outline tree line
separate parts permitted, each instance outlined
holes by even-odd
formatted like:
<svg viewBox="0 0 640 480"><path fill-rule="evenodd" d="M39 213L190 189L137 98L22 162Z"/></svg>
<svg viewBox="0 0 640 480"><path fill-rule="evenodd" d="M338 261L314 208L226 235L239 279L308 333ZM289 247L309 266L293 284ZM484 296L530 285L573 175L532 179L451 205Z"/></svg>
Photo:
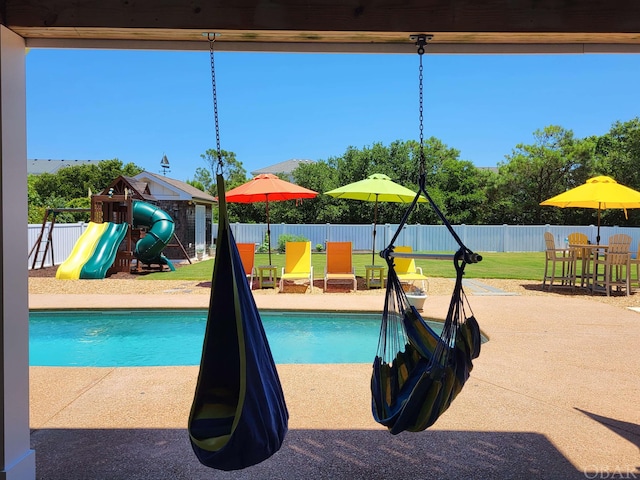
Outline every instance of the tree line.
<svg viewBox="0 0 640 480"><path fill-rule="evenodd" d="M543 207L538 204L544 200L583 183L593 176L606 175L631 188L640 190L640 117L625 122L616 121L605 135L576 138L571 130L553 124L533 132L533 143L516 145L494 169L476 167L469 161L460 158L460 152L434 137L425 139L423 146L427 191L452 224L562 224L585 225L595 223L595 212L589 209ZM349 147L342 155L299 166L293 173L295 183L321 193L365 178L374 173L384 173L396 182L417 192L419 174L420 144L413 140L397 140L388 145L378 143L361 148ZM67 167L55 175L45 174L29 178L29 221L34 223L31 207L88 204L87 189L101 190L119 175L136 175L141 169L133 164L124 165L116 159L89 166ZM271 221L275 223L343 223L359 224L372 222L372 205L366 202L339 199L319 194L316 198L302 201L272 202L269 207ZM216 150L207 150L201 157L205 166L197 169L188 183L217 197L215 174L219 165ZM248 181L246 170L233 152L222 151L223 176L227 190ZM254 204L228 204L231 222L260 223L265 221L264 203ZM640 211L630 210L626 213L620 210L607 210L602 213L602 225L640 225ZM381 223L398 223L407 205L394 203L379 203L377 220ZM420 204L409 219L411 223L430 224L441 223L429 204Z"/></svg>
<svg viewBox="0 0 640 480"><path fill-rule="evenodd" d="M132 163L125 164L117 159L99 161L97 164L84 164L62 168L56 174L46 173L35 175L28 175L27 184L28 190L28 223L41 223L43 220L45 208L91 208L90 194L96 194L102 191L120 175L135 176L144 170ZM56 222L63 223L71 223L81 221L89 221L90 213L64 212L56 215Z"/></svg>

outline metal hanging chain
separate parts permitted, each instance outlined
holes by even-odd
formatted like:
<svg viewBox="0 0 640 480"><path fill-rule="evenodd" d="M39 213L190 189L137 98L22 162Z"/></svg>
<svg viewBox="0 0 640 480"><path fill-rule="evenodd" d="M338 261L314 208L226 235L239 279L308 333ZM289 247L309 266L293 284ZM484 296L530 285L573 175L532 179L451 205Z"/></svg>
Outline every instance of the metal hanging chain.
<svg viewBox="0 0 640 480"><path fill-rule="evenodd" d="M217 174L222 174L223 170L222 154L221 150L220 137L218 113L217 96L214 56L214 46L216 34L214 33L208 33L207 38L209 42L210 52L211 77L212 81L212 94L213 100L214 118L216 138L216 146L218 163L217 170Z"/></svg>
<svg viewBox="0 0 640 480"><path fill-rule="evenodd" d="M424 150L423 146L424 142L424 123L423 125L424 116L423 78L424 80L423 69L424 71L422 57L425 50L424 48L428 41L432 39L433 35L421 34L410 36L418 47L417 51L419 56L419 139L420 143L419 162L419 170L420 178L424 178L426 171L426 160L424 154Z"/></svg>
<svg viewBox="0 0 640 480"><path fill-rule="evenodd" d="M424 128L423 121L424 102L423 97L423 64L422 57L424 50L421 46L418 50L419 56L419 142L420 146L419 161L419 173L422 178L426 172L426 163L423 144L424 140L423 132Z"/></svg>

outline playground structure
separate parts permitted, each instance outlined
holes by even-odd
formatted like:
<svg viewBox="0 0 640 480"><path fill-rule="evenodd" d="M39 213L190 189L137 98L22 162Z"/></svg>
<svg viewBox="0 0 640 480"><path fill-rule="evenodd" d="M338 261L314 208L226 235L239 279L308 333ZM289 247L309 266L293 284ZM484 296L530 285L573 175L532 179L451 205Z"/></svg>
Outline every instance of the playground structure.
<svg viewBox="0 0 640 480"><path fill-rule="evenodd" d="M171 270L175 270L174 265L162 252L173 238L190 263L188 255L175 233L174 221L167 213L158 207L136 197L141 195L117 182L105 194L93 195L91 199L90 220L89 226L77 241L69 257L57 268L56 279L84 279L103 278L108 275L118 272L140 271L143 264L150 267L157 265L162 269L166 266ZM35 253L31 268L35 268L40 257L40 269L50 249L53 264L52 232L56 214L70 209L47 209L39 237L30 254ZM86 209L72 209L76 211L90 211ZM53 220L48 222L49 215L53 215Z"/></svg>

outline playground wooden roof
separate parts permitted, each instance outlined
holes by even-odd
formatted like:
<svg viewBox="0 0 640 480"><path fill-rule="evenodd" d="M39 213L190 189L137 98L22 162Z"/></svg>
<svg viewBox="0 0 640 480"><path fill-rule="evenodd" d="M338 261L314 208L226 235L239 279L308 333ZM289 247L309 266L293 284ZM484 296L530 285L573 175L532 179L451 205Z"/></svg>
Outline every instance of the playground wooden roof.
<svg viewBox="0 0 640 480"><path fill-rule="evenodd" d="M156 197L151 193L148 184L135 178L126 176L119 176L107 187L99 195L108 195L111 188L113 188L113 195L125 195L126 188L128 190L127 195L134 199L149 201L157 201Z"/></svg>

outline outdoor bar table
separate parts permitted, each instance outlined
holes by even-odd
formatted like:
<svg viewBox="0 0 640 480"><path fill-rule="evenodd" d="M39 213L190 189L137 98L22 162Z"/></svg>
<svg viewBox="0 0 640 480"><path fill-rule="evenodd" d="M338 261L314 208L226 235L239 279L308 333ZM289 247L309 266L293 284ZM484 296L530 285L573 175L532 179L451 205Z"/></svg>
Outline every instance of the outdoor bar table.
<svg viewBox="0 0 640 480"><path fill-rule="evenodd" d="M604 254L608 250L608 245L588 244L569 244L569 249L580 251L581 265L581 272L580 276L581 282L580 286L590 289L594 288L597 282L597 272L593 271L593 263L597 256Z"/></svg>

